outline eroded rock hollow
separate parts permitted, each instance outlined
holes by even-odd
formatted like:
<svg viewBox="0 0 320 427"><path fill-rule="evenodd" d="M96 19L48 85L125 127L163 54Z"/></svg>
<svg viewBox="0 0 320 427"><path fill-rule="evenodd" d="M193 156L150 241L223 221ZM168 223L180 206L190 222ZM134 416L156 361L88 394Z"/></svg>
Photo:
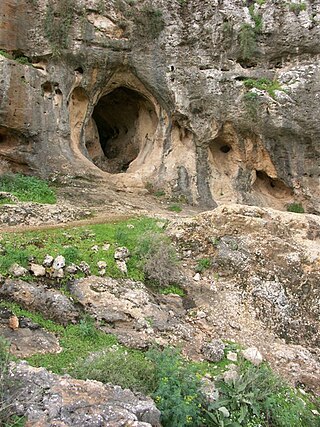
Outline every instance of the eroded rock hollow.
<svg viewBox="0 0 320 427"><path fill-rule="evenodd" d="M309 213L319 213L319 106L320 4L307 0L302 8L293 8L286 2L201 1L195 0L169 2L144 0L138 3L58 0L6 0L1 3L0 54L0 157L15 171L31 172L49 178L60 176L84 176L91 179L101 179L115 189L141 191L147 188L160 189L170 196L181 197L191 203L213 207L217 204L235 202L284 209L292 202L301 203Z"/></svg>

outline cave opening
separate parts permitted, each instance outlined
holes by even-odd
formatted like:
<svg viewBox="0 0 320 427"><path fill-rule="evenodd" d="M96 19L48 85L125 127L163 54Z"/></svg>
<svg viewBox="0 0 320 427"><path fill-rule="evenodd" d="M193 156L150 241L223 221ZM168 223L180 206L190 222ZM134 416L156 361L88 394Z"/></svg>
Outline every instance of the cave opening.
<svg viewBox="0 0 320 427"><path fill-rule="evenodd" d="M89 155L94 163L101 169L110 173L119 173L126 172L131 164L138 156L148 141L151 141L156 129L158 123L158 119L153 105L146 97L134 90L121 86L101 97L94 109L91 122L88 127L88 131L86 137L86 147Z"/></svg>

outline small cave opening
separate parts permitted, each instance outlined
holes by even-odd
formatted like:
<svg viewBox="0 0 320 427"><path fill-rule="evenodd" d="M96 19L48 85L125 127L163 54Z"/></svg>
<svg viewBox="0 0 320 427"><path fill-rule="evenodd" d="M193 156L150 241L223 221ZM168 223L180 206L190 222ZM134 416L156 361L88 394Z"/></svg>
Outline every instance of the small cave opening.
<svg viewBox="0 0 320 427"><path fill-rule="evenodd" d="M86 131L86 147L89 155L93 162L101 169L110 173L122 173L127 171L132 162L136 159L147 143L152 141L152 138L158 124L158 119L153 105L146 97L134 90L122 86L115 89L111 92L101 97L94 109L91 120L89 122Z"/></svg>
<svg viewBox="0 0 320 427"><path fill-rule="evenodd" d="M276 178L271 178L266 172L261 170L256 170L256 180L253 186L253 188L257 190L263 194L268 194L276 198L281 199L285 199L290 198L293 194L292 190L284 183L280 180Z"/></svg>

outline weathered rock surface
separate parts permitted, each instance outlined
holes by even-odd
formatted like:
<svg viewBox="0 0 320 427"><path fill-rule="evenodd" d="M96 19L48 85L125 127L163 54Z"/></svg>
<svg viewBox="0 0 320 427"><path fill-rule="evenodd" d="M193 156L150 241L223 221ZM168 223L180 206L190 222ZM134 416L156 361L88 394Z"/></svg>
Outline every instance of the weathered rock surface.
<svg viewBox="0 0 320 427"><path fill-rule="evenodd" d="M69 322L73 322L80 316L74 305L67 297L54 289L48 289L44 284L28 283L21 280L13 280L7 279L0 287L0 296L1 298L14 301L21 305L28 310L35 311L42 313L45 318L53 320L59 323L65 324Z"/></svg>
<svg viewBox="0 0 320 427"><path fill-rule="evenodd" d="M123 390L119 386L105 385L96 381L85 381L72 379L68 376L60 376L53 374L42 368L34 368L22 361L13 368L13 378L19 385L18 393L12 390L14 410L17 414L27 418L26 426L48 427L53 426L88 427L98 426L105 427L111 426L118 427L132 426L141 427L160 427L160 413L151 399L141 395L136 396L129 390Z"/></svg>
<svg viewBox="0 0 320 427"><path fill-rule="evenodd" d="M305 8L293 12L289 2L276 2L269 0L249 11L248 3L241 0L189 0L185 2L145 1L133 4L122 1L102 3L98 0L63 3L49 0L41 0L37 2L6 0L1 2L0 11L3 21L0 31L0 49L28 59L29 65L0 55L0 73L4 77L0 84L0 156L9 162L12 170L31 171L57 179L64 175L102 178L110 187L126 190L143 190L147 183L177 197L181 196L189 201L213 206L217 203L238 202L268 206L284 209L286 204L295 200L301 202L309 212L319 212L319 104L320 4L311 0L304 1ZM262 78L277 82L273 91L247 87L244 80ZM244 28L256 27L254 16L260 16L261 26L247 36L247 43L243 43ZM28 219L27 212L15 213Z"/></svg>
<svg viewBox="0 0 320 427"><path fill-rule="evenodd" d="M87 209L75 207L61 203L58 205L44 205L33 203L18 203L18 205L0 205L0 225L14 226L21 225L31 225L33 226L43 224L68 223L68 222L85 218L91 215L91 212Z"/></svg>
<svg viewBox="0 0 320 427"><path fill-rule="evenodd" d="M317 216L295 214L238 205L222 206L211 212L206 212L193 218L178 220L169 227L169 233L176 241L185 257L184 261L189 268L189 278L193 277L198 260L205 258L211 259L211 267L203 272L201 282L191 281L187 288L189 296L193 298L195 306L186 313L192 328L205 330L207 337L227 339L233 339L250 347L257 347L265 359L271 363L273 368L292 381L302 384L320 394L320 362L319 346L320 332L319 315L320 297L318 284L320 279L320 221Z"/></svg>
<svg viewBox="0 0 320 427"><path fill-rule="evenodd" d="M102 329L117 335L120 341L131 347L143 348L155 341L172 343L176 340L181 339L181 326L185 323L183 319L185 312L181 298L177 296L162 296L156 299L143 283L130 280L117 280L106 277L104 278L91 276L76 281L70 288L72 294L83 309L95 317L99 322L103 324Z"/></svg>

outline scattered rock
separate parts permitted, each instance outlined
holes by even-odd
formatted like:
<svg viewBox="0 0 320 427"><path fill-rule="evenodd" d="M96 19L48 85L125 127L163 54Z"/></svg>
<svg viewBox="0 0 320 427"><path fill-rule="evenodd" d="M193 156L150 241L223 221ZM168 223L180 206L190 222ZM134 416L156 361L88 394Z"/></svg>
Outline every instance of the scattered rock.
<svg viewBox="0 0 320 427"><path fill-rule="evenodd" d="M199 281L201 280L201 276L200 273L196 273L193 277L193 280L198 282Z"/></svg>
<svg viewBox="0 0 320 427"><path fill-rule="evenodd" d="M68 265L65 269L65 272L69 274L76 274L78 270L78 266L72 263L73 264Z"/></svg>
<svg viewBox="0 0 320 427"><path fill-rule="evenodd" d="M104 261L98 261L97 265L99 270L106 269L107 265L108 264Z"/></svg>
<svg viewBox="0 0 320 427"><path fill-rule="evenodd" d="M116 264L119 270L125 275L127 275L127 266L125 261L123 260L118 260L117 258L116 263Z"/></svg>
<svg viewBox="0 0 320 427"><path fill-rule="evenodd" d="M55 278L60 279L64 277L64 272L63 268L58 268L60 269L55 269L52 274L52 277Z"/></svg>
<svg viewBox="0 0 320 427"><path fill-rule="evenodd" d="M250 347L245 350L242 351L242 354L245 359L249 361L253 364L257 366L258 366L263 362L263 358L261 354L258 350L258 349L254 347Z"/></svg>
<svg viewBox="0 0 320 427"><path fill-rule="evenodd" d="M130 253L128 249L125 247L119 247L115 249L114 258L115 260L124 261L128 258L130 257Z"/></svg>
<svg viewBox="0 0 320 427"><path fill-rule="evenodd" d="M54 260L53 264L52 266L54 270L58 270L64 268L65 266L65 259L62 255L58 255Z"/></svg>
<svg viewBox="0 0 320 427"><path fill-rule="evenodd" d="M202 348L202 353L206 360L213 362L217 362L221 361L224 357L224 352L225 346L223 342L221 340L217 339L205 344Z"/></svg>
<svg viewBox="0 0 320 427"><path fill-rule="evenodd" d="M46 275L46 268L41 265L33 263L32 262L29 268L29 271L36 277L42 277Z"/></svg>
<svg viewBox="0 0 320 427"><path fill-rule="evenodd" d="M91 247L91 250L95 252L98 252L99 250L99 246L97 245L95 245Z"/></svg>
<svg viewBox="0 0 320 427"><path fill-rule="evenodd" d="M13 315L9 318L8 325L11 330L15 330L19 328L19 320L17 316Z"/></svg>
<svg viewBox="0 0 320 427"><path fill-rule="evenodd" d="M43 266L48 268L51 267L54 261L54 258L50 255L47 254L45 257L45 258L42 264Z"/></svg>
<svg viewBox="0 0 320 427"><path fill-rule="evenodd" d="M201 380L201 386L200 388L207 402L210 403L216 401L219 397L219 391L215 386L214 382L208 378L204 377Z"/></svg>
<svg viewBox="0 0 320 427"><path fill-rule="evenodd" d="M111 244L107 243L102 246L102 250L107 251L110 249L110 245Z"/></svg>
<svg viewBox="0 0 320 427"><path fill-rule="evenodd" d="M235 362L237 362L238 358L238 357L237 353L233 352L232 353L231 351L227 353L227 356L226 356L228 360Z"/></svg>
<svg viewBox="0 0 320 427"><path fill-rule="evenodd" d="M25 268L16 263L15 263L10 267L9 272L11 274L15 277L20 277L25 275L28 274L28 270Z"/></svg>
<svg viewBox="0 0 320 427"><path fill-rule="evenodd" d="M79 270L85 274L86 276L90 276L91 272L89 264L84 261L81 261L79 265Z"/></svg>

